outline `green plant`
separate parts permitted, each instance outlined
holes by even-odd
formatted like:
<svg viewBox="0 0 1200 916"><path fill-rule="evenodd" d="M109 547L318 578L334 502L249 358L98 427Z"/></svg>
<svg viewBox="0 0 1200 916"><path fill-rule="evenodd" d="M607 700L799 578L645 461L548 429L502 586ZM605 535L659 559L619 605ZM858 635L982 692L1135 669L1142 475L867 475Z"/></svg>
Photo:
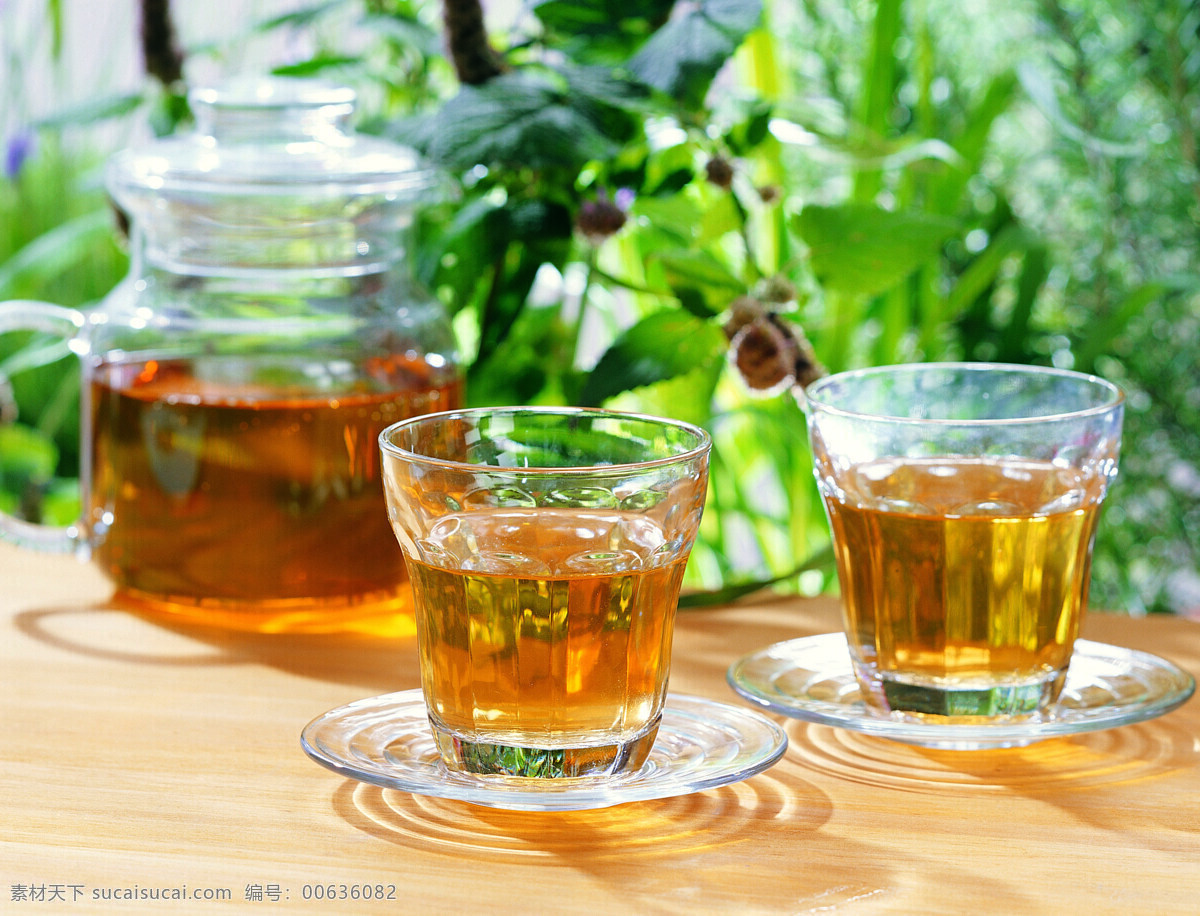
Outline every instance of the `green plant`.
<svg viewBox="0 0 1200 916"><path fill-rule="evenodd" d="M66 151L46 137L37 150L0 188L0 299L36 298L85 307L102 297L125 271L125 256L114 238L110 217L92 179L95 163ZM76 520L78 509L73 479L78 469L80 376L78 361L63 342L31 334L11 334L0 337L0 419L10 422L0 426L0 507L34 518L45 517L61 524Z"/></svg>
<svg viewBox="0 0 1200 916"><path fill-rule="evenodd" d="M780 56L758 2L632 5L596 18L592 3L557 0L532 6L533 18L499 58L475 29L475 48L450 38L456 61L480 59L479 75L433 111L400 121L390 129L464 177L464 204L435 246L459 254L427 278L456 310L472 347L470 390L476 400L603 402L679 414L709 425L716 437L711 512L692 572L705 582L739 589L742 582L786 579L799 557L813 587L829 584L828 566L814 563L828 537L811 476L796 390L825 364L832 368L915 357L969 356L994 329L956 318L972 309L992 318L991 301L1013 289L1020 300L1004 334L1007 358L1027 358L1029 311L1046 269L1044 249L1001 202L981 211L966 188L979 174L992 123L1009 106L1017 81L1010 70L994 75L981 92L947 112L932 102L932 73L915 82L917 116L897 131L890 102L905 79L894 39L904 28L901 2L879 3L870 25L872 52L857 65L866 92L831 124L813 125L768 69L746 65ZM849 192L823 199L790 178L797 153L792 137L837 158ZM965 239L985 225L990 243L970 252ZM1014 279L1001 272L1015 258L1025 266Z"/></svg>
<svg viewBox="0 0 1200 916"><path fill-rule="evenodd" d="M1093 598L1098 604L1141 613L1200 609L1200 540L1195 535L1200 518L1200 413L1197 409L1194 343L1200 309L1200 284L1195 271L1200 249L1196 228L1200 207L1200 125L1195 117L1200 100L1200 9L1172 0L1133 4L1108 1L1091 4L1038 2L1035 6L1041 42L1057 52L1022 70L1022 83L1041 117L1053 127L1038 150L1026 151L1052 167L1032 170L1025 204L1045 236L1055 240L1053 255L1059 279L1048 298L1064 332L1058 356L1064 363L1108 376L1125 388L1128 396L1121 475L1097 538Z"/></svg>
<svg viewBox="0 0 1200 916"><path fill-rule="evenodd" d="M414 144L459 180L460 200L428 215L415 257L420 275L453 313L474 403L599 403L669 414L704 423L714 434L713 486L689 581L718 600L768 583L815 592L832 586L824 518L811 473L798 390L814 373L868 364L942 358L1066 363L1112 375L1131 388L1130 429L1139 442L1171 431L1171 442L1127 456L1129 502L1116 503L1096 551L1099 601L1133 609L1174 607L1166 582L1144 571L1167 558L1195 571L1195 496L1152 537L1144 537L1154 506L1187 495L1187 443L1198 436L1186 346L1169 346L1169 360L1137 342L1194 327L1195 284L1182 270L1195 246L1196 133L1191 121L1199 44L1195 11L1161 0L1131 16L1124 0L1091 6L1027 2L1000 9L945 0L881 0L877 3L629 0L539 0L488 35L479 3L459 0L323 0L252 26L253 34L303 33L313 53L278 65L279 74L328 77L357 86L365 110L361 127ZM144 4L157 21L146 56L157 76L142 92L107 98L44 123L49 131L68 120L140 117L168 132L188 117L182 96L189 57L234 55L226 47L178 48L165 2ZM28 239L4 265L49 264L50 244ZM1125 136L1129 92L1136 93L1152 145ZM1169 208L1128 205L1140 188L1171 187ZM82 225L99 233L102 205L90 197ZM1147 482L1172 476L1183 483L1166 491Z"/></svg>

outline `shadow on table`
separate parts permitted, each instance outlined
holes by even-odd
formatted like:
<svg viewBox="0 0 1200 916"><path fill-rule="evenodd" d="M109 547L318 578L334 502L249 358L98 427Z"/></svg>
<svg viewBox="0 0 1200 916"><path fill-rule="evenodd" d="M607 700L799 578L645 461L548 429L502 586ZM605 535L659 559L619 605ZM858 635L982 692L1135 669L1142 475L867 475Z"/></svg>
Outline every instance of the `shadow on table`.
<svg viewBox="0 0 1200 916"><path fill-rule="evenodd" d="M1178 852L1170 837L1181 828L1200 835L1200 821L1193 819L1186 828L1178 813L1178 801L1167 789L1131 795L1148 785L1200 767L1200 745L1183 715L1169 714L1146 722L1067 737L1058 737L1017 748L957 751L917 747L851 731L800 722L787 723L790 752L807 766L851 782L911 793L974 797L1015 794L1052 804L1082 822L1116 832L1129 831L1129 806L1136 804L1140 828L1153 828L1155 804L1162 806L1162 821L1172 829L1161 834L1165 852ZM1154 842L1145 836L1140 842Z"/></svg>
<svg viewBox="0 0 1200 916"><path fill-rule="evenodd" d="M798 890L786 902L803 910L802 894L827 907L882 893L891 881L888 865L868 850L821 835L833 809L828 797L800 776L801 770L787 759L750 780L694 794L592 810L531 813L492 808L345 782L332 798L335 811L351 825L373 837L422 854L441 854L470 869L474 862L481 873L512 865L583 871L627 900L630 913L751 911L758 895L793 883ZM818 846L837 846L844 865L815 876L810 869ZM722 855L705 857L718 849Z"/></svg>
<svg viewBox="0 0 1200 916"><path fill-rule="evenodd" d="M348 683L387 692L420 686L415 640L410 625L391 626L391 635L356 632L259 632L206 625L162 614L151 615L114 599L93 605L69 605L25 610L14 615L14 626L26 636L57 649L87 657L140 666L189 667L223 667L250 664L264 665L304 676L336 683Z"/></svg>
<svg viewBox="0 0 1200 916"><path fill-rule="evenodd" d="M124 664L221 668L228 665L261 664L310 678L354 685L361 690L382 693L415 688L420 684L413 617L408 612L348 613L343 621L329 623L323 612L315 623L302 614L280 615L255 629L227 614L224 620L153 611L114 596L100 603L27 609L13 616L16 628L30 638L63 651ZM672 679L672 690L709 693L714 685L723 693L725 668L743 653L780 638L778 625L772 626L770 611L775 603L748 601L722 609L681 612L676 627L676 666L681 676Z"/></svg>
<svg viewBox="0 0 1200 916"><path fill-rule="evenodd" d="M903 791L944 793L948 790L1018 793L1032 798L1148 781L1200 766L1200 747L1181 719L1170 715L1144 723L1038 742L1025 747L968 751L944 750L915 746L845 730L800 722L787 723L791 751L811 767L850 781Z"/></svg>

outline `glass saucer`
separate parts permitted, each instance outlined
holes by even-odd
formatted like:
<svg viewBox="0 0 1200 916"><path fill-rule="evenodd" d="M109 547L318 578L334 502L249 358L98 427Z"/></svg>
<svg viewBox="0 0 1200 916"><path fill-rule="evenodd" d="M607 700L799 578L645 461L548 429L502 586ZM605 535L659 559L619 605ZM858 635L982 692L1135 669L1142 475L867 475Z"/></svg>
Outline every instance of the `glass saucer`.
<svg viewBox="0 0 1200 916"><path fill-rule="evenodd" d="M676 796L733 783L762 772L779 760L787 748L787 736L779 726L754 711L697 697L668 695L658 735L646 763L638 771L613 777L556 780L467 775L448 770L441 762L430 731L422 691L415 689L360 700L324 713L304 728L301 738L302 747L313 760L340 774L375 785L421 795L465 801L491 807L529 811L580 810L607 807L627 802Z"/></svg>
<svg viewBox="0 0 1200 916"><path fill-rule="evenodd" d="M886 717L867 709L854 676L846 640L839 632L781 642L744 657L729 668L726 680L743 697L774 712L810 722L840 727L920 746L961 750L1022 746L1053 737L1110 728L1151 719L1177 708L1194 693L1194 677L1153 654L1077 639L1062 695L1053 709L1039 719L1014 722L955 724L914 723Z"/></svg>

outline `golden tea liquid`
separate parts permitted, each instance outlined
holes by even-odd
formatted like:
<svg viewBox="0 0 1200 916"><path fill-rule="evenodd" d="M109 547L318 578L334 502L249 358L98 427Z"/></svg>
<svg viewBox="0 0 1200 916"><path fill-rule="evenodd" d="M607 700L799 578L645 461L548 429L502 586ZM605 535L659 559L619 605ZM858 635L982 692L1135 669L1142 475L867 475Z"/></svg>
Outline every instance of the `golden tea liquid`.
<svg viewBox="0 0 1200 916"><path fill-rule="evenodd" d="M416 602L422 677L434 729L444 754L463 760L470 771L556 776L584 775L640 766L653 743L666 691L677 596L688 556L664 549L664 536L656 524L644 516L605 509L492 509L455 514L440 520L423 546L424 562L409 561Z"/></svg>
<svg viewBox="0 0 1200 916"><path fill-rule="evenodd" d="M885 459L860 465L850 471L840 492L825 494L833 533L852 654L867 700L886 710L937 716L1025 715L1060 691L1087 598L1091 549L1104 483L1077 470L1029 461Z"/></svg>
<svg viewBox="0 0 1200 916"><path fill-rule="evenodd" d="M373 605L398 609L408 606L408 580L387 521L376 436L391 421L459 405L461 384L448 373L441 376L420 360L382 359L360 368L314 362L297 376L294 366L274 372L246 360L216 359L105 364L94 370L89 393L95 434L91 447L88 519L93 529L94 557L123 595L134 601L232 626L267 629L322 629L345 610Z"/></svg>

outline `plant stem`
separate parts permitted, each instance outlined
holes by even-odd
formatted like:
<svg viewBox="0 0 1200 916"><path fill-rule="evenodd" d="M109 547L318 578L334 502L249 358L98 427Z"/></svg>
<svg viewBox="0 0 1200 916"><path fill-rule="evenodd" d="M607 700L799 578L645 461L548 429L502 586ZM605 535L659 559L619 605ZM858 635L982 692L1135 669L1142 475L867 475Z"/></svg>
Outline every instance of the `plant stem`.
<svg viewBox="0 0 1200 916"><path fill-rule="evenodd" d="M165 86L170 86L181 81L183 77L183 55L178 45L170 8L170 0L141 0L140 10L141 14L140 34L145 70Z"/></svg>
<svg viewBox="0 0 1200 916"><path fill-rule="evenodd" d="M593 264L590 268L595 277L613 286L617 286L630 292L656 296L664 296L664 290L654 289L638 283L618 277Z"/></svg>
<svg viewBox="0 0 1200 916"><path fill-rule="evenodd" d="M585 264L585 272L584 283L578 299L578 305L570 337L571 343L569 367L576 367L582 331L589 295L593 280L598 275L598 251L597 246L589 244Z"/></svg>
<svg viewBox="0 0 1200 916"><path fill-rule="evenodd" d="M481 85L504 71L499 57L490 44L485 24L482 8L479 0L445 0L443 11L450 53L459 80L466 85Z"/></svg>
<svg viewBox="0 0 1200 916"><path fill-rule="evenodd" d="M685 594L680 597L678 606L681 610L705 608L725 604L776 584L784 582L810 570L821 569L831 566L834 560L832 547L826 547L816 552L798 566L780 575L767 579L734 584L710 591Z"/></svg>

